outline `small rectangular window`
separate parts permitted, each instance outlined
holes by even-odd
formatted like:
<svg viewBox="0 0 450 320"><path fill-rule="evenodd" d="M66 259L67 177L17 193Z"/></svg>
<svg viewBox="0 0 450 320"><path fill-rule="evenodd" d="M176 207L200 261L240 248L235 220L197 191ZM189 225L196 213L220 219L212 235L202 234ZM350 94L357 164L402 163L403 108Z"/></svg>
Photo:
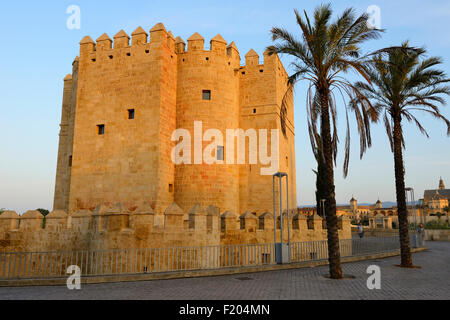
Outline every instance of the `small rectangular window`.
<svg viewBox="0 0 450 320"><path fill-rule="evenodd" d="M105 125L103 124L99 125L97 125L98 131L98 135L104 135L105 133Z"/></svg>
<svg viewBox="0 0 450 320"><path fill-rule="evenodd" d="M173 193L174 189L173 191L173 184L169 184L169 192L172 193Z"/></svg>
<svg viewBox="0 0 450 320"><path fill-rule="evenodd" d="M224 146L218 146L217 149L217 160L220 161L224 161Z"/></svg>
<svg viewBox="0 0 450 320"><path fill-rule="evenodd" d="M133 120L131 119L135 119L135 109L129 109L128 112L128 119Z"/></svg>
<svg viewBox="0 0 450 320"><path fill-rule="evenodd" d="M211 100L211 90L203 90L203 100Z"/></svg>
<svg viewBox="0 0 450 320"><path fill-rule="evenodd" d="M72 166L73 157L71 156L69 156L69 167L73 167Z"/></svg>

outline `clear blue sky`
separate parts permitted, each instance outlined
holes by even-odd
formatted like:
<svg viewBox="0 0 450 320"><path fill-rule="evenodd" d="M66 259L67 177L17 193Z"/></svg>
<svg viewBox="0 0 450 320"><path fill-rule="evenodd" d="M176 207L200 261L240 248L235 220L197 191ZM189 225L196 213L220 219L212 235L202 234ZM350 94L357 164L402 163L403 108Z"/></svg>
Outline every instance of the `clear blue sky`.
<svg viewBox="0 0 450 320"><path fill-rule="evenodd" d="M163 22L168 30L186 39L195 32L202 34L207 42L219 32L228 42L235 41L242 56L253 47L261 56L267 45L271 44L269 29L274 26L281 26L298 33L293 13L294 8L311 12L320 1L127 1L3 1L0 13L0 114L0 207L16 210L21 213L28 209L52 208L62 94L63 77L71 71L71 64L79 49L78 43L86 34L95 39L105 32L112 36L123 28L129 35L138 25L148 30L158 22ZM350 5L362 13L370 5L377 5L381 8L382 28L388 29L383 38L365 46L366 51L400 43L408 38L412 45L425 46L430 54L444 57L443 69L450 75L450 34L447 29L450 18L450 2L444 0L428 1L411 0L381 1L331 1L336 14ZM351 166L348 178L342 179L342 152L339 158L336 174L337 203L347 203L353 194L360 202L375 202L378 197L383 201L395 200L393 160L383 126L378 125L373 128L374 147L359 161L358 139L353 135ZM410 125L405 126L407 149L405 154L406 184L415 188L417 194L422 195L424 189L437 187L439 176L450 186L450 139L445 136L445 126L426 115L419 115L431 136L429 140L422 136ZM315 165L306 131L304 83L296 88L295 114L296 132L297 187L299 205L314 204L315 178L311 170ZM70 30L66 28L67 7L73 4L81 8L81 30ZM450 118L450 107L444 107L444 114ZM345 133L341 129L341 142ZM341 115L340 124L345 121Z"/></svg>

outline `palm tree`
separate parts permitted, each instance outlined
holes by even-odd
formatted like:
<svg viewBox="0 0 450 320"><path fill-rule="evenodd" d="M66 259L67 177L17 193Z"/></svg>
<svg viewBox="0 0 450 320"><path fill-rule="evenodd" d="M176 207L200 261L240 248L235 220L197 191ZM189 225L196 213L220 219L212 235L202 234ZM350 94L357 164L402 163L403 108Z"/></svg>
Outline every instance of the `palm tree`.
<svg viewBox="0 0 450 320"><path fill-rule="evenodd" d="M450 135L450 122L440 113L438 105L446 105L442 95L450 95L450 87L446 85L449 81L443 71L433 68L442 63L441 59L436 57L424 58L426 51L422 48L411 48L406 41L402 46L383 49L374 54L372 67L369 73L373 86L369 86L365 83L359 82L354 85L365 95L371 99L373 105L383 116L387 134L394 157L396 193L397 198L402 267L412 267L412 262L409 241L405 186L405 173L403 155L405 143L402 126L404 120L414 123L421 133L429 137L427 132L420 122L413 113L418 110L431 115L436 118L444 121L447 126L447 134Z"/></svg>
<svg viewBox="0 0 450 320"><path fill-rule="evenodd" d="M349 81L342 77L343 73L353 71L367 79L366 60L361 54L360 45L367 40L378 38L381 30L369 29L367 23L368 17L365 13L357 18L352 8L346 10L335 21L331 23L332 11L329 4L320 6L315 9L313 24L305 11L303 17L295 10L296 21L300 28L301 34L298 38L284 29L276 27L271 30L273 41L280 40L275 45L268 48L270 54L287 54L294 58L292 65L295 71L289 78L289 84L293 87L298 80L308 80L310 84L307 94L307 108L310 113L310 131L314 132L312 140L314 151L316 147L321 156L316 158L323 163L323 172L317 176L324 181L319 184L323 186L323 198L326 199L325 212L327 219L329 260L330 264L330 277L336 279L342 278L342 272L340 262L339 242L337 222L334 177L334 167L336 160L338 139L336 123L337 113L335 93L350 97L359 103L361 108L357 108L358 103L352 104L357 120L361 144L361 154L371 144L369 123L377 114L371 110L370 104ZM348 173L349 145L350 139L347 113L347 129L346 148L344 166L344 176ZM316 122L320 122L320 134L316 133ZM333 134L331 129L333 123Z"/></svg>

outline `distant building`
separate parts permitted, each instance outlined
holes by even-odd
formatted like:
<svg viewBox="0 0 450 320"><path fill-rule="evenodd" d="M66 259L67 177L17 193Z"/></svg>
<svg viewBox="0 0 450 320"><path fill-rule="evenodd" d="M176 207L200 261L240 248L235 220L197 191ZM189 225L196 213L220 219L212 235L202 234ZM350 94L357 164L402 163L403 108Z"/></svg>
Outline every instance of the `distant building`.
<svg viewBox="0 0 450 320"><path fill-rule="evenodd" d="M347 206L336 206L336 212L337 216L342 216L344 215L352 219L360 220L366 218L374 217L379 214L380 214L386 217L391 216L397 216L397 207L385 208L383 207L383 203L378 199L374 205L364 206L358 205L358 201L353 197L349 201L350 204ZM300 213L309 216L317 212L315 207L305 207L303 208L299 208L298 211Z"/></svg>
<svg viewBox="0 0 450 320"><path fill-rule="evenodd" d="M439 212L445 214L445 208L449 206L450 198L450 189L446 189L442 177L440 177L438 189L430 190L424 190L424 198L420 202L424 210L427 215L435 214Z"/></svg>
<svg viewBox="0 0 450 320"><path fill-rule="evenodd" d="M337 209L338 215L346 215L352 218L358 220L373 217L379 214L386 216L397 216L397 208L393 207L389 208L384 208L382 202L378 199L374 205L363 206L359 205L356 199L353 196L350 202L350 206L338 206Z"/></svg>

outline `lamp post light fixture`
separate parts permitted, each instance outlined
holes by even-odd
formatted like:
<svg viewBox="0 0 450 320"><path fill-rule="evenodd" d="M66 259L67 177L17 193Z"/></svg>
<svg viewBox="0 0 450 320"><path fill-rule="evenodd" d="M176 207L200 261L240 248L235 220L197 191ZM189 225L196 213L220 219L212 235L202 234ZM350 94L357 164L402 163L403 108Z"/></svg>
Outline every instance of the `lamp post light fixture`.
<svg viewBox="0 0 450 320"><path fill-rule="evenodd" d="M417 248L417 220L416 213L415 202L414 189L411 187L407 187L406 189L405 187L406 195L406 201L408 201L408 192L409 194L409 195L411 211L414 216L414 231L416 246Z"/></svg>

